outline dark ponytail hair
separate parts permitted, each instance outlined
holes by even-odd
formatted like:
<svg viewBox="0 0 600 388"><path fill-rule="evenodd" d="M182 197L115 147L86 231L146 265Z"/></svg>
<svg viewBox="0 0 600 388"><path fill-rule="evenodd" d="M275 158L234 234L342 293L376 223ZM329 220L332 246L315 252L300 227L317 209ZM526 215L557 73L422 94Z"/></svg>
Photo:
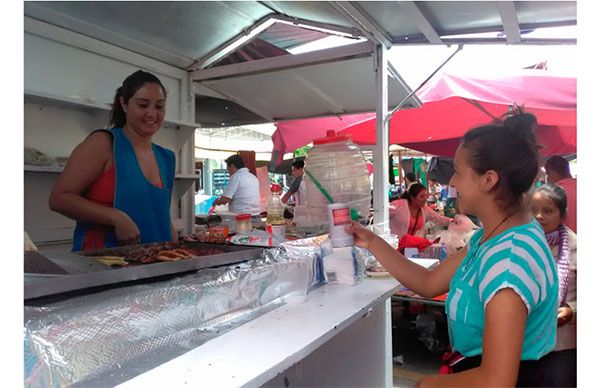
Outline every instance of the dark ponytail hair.
<svg viewBox="0 0 600 388"><path fill-rule="evenodd" d="M496 193L496 201L501 208L507 210L520 206L522 202L522 195L529 190L539 172L539 150L534 132L537 127L537 119L533 114L525 113L522 107L516 107L513 112L509 113L502 124L492 124L479 127L470 130L464 135L461 146L470 152L468 163L480 176L491 169L498 174L499 178L495 188Z"/></svg>
<svg viewBox="0 0 600 388"><path fill-rule="evenodd" d="M166 98L167 94L166 89L159 79L154 75L148 72L138 70L127 77L119 88L117 88L110 113L109 120L110 125L114 128L123 127L126 122L126 114L121 105L120 101L120 97L123 97L125 103L128 103L129 99L142 87L147 83L154 83L160 86Z"/></svg>
<svg viewBox="0 0 600 388"><path fill-rule="evenodd" d="M418 183L413 183L408 190L407 190L402 194L400 198L402 199L406 199L410 204L423 190L427 190L426 189L422 184Z"/></svg>
<svg viewBox="0 0 600 388"><path fill-rule="evenodd" d="M536 193L538 193L547 197L553 201L559 210L561 220L565 218L567 214L567 197L564 189L557 185L548 183L543 185L536 189Z"/></svg>

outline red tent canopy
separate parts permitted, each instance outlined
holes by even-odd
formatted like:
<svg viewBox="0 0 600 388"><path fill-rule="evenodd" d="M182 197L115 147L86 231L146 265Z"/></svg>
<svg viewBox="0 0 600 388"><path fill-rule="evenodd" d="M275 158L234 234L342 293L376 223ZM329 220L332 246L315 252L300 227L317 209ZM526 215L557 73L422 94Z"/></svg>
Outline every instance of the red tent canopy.
<svg viewBox="0 0 600 388"><path fill-rule="evenodd" d="M576 78L549 75L548 71L532 70L521 70L515 75L490 77L474 77L445 74L433 79L417 93L423 104L422 108L396 111L390 122L390 142L430 154L453 157L461 138L468 129L481 125L488 124L508 111L510 105L518 104L537 116L539 127L537 133L539 143L544 146L542 153L546 155L576 153ZM359 144L376 144L374 112L333 117L292 120L277 123L278 130L273 134L274 160L281 159L282 155L310 142L315 138L322 137L328 129L342 130L352 135L354 141Z"/></svg>
<svg viewBox="0 0 600 388"><path fill-rule="evenodd" d="M534 71L522 71L519 75L490 78L479 78L445 74L429 82L418 94L424 104L422 108L397 111L390 121L390 143L400 145L430 154L453 157L461 138L465 132L474 127L490 123L499 118L514 104L523 105L526 111L533 113L538 119L538 142L544 146L542 153L546 155L576 153L576 78L549 76L546 72ZM353 141L359 144L375 144L375 119L359 122L342 131L351 134Z"/></svg>

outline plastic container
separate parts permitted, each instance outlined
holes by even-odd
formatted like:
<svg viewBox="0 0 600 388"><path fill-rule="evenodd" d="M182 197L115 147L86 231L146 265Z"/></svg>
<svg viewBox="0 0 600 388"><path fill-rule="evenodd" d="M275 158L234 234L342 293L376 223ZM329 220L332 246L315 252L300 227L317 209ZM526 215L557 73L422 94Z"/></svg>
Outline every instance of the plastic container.
<svg viewBox="0 0 600 388"><path fill-rule="evenodd" d="M442 244L440 243L436 243L427 247L420 252L419 253L419 257L422 258L428 258L439 259L441 258L442 250Z"/></svg>
<svg viewBox="0 0 600 388"><path fill-rule="evenodd" d="M268 203L266 209L267 215L267 219L266 223L272 225L285 225L284 212L285 208L283 203L280 198L281 194L281 189L279 185L273 184L271 187L271 198Z"/></svg>
<svg viewBox="0 0 600 388"><path fill-rule="evenodd" d="M228 212L221 212L215 215L220 217L221 218L221 222L210 223L210 226L221 225L227 226L228 227L228 231L232 233L236 233L237 223L236 221L237 213L230 212L226 211Z"/></svg>
<svg viewBox="0 0 600 388"><path fill-rule="evenodd" d="M353 236L345 231L345 228L351 224L350 208L347 203L336 203L327 205L327 212L329 223L329 231L330 229L329 237L333 247L339 248L340 247L345 247L352 246L354 242Z"/></svg>
<svg viewBox="0 0 600 388"><path fill-rule="evenodd" d="M247 233L252 231L252 218L251 214L244 213L242 214L238 214L236 217L236 229L237 233Z"/></svg>
<svg viewBox="0 0 600 388"><path fill-rule="evenodd" d="M285 236L286 228L285 224L275 225L271 224L267 224L266 229L267 232L271 235L272 241L272 245L275 246L285 241Z"/></svg>
<svg viewBox="0 0 600 388"><path fill-rule="evenodd" d="M446 259L448 255L447 252L447 247L445 242L442 242L441 245L441 251L439 257L440 262Z"/></svg>
<svg viewBox="0 0 600 388"><path fill-rule="evenodd" d="M326 227L328 223L327 206L331 203L347 203L351 209L355 210L363 217L367 216L371 201L371 190L367 165L357 145L351 141L350 135L336 135L335 131L329 130L326 137L313 140L314 147L309 151L305 160L305 171L304 178L306 189L307 225L297 225L301 226L321 226ZM315 183L313 178L318 181L322 188L326 191L333 201L329 201Z"/></svg>
<svg viewBox="0 0 600 388"><path fill-rule="evenodd" d="M217 226L212 226L208 228L209 236L209 242L214 243L224 243L226 240L228 236L229 230L228 226L224 225L221 225Z"/></svg>

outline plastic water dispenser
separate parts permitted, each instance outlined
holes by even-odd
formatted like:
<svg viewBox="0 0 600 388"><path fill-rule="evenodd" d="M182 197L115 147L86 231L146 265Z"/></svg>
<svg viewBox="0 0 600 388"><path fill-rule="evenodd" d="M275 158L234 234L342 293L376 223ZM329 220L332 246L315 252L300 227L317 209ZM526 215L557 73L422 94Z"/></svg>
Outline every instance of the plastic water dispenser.
<svg viewBox="0 0 600 388"><path fill-rule="evenodd" d="M331 203L346 203L362 217L367 217L371 202L371 190L368 171L366 162L357 145L352 142L350 134L336 134L334 130L329 130L326 137L313 140L313 147L308 153L305 160L304 177L306 184L306 209L311 226L324 226L328 225L327 205Z"/></svg>

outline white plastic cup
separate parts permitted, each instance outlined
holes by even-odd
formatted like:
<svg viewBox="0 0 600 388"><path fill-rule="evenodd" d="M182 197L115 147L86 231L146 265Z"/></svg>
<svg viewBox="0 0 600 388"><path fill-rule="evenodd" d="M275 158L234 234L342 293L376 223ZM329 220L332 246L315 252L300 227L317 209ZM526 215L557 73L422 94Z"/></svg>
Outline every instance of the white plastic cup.
<svg viewBox="0 0 600 388"><path fill-rule="evenodd" d="M345 228L351 224L351 217L350 208L347 203L336 203L327 205L327 212L329 223L329 228L330 232L329 235L333 248L352 246L354 243L353 235L346 232Z"/></svg>
<svg viewBox="0 0 600 388"><path fill-rule="evenodd" d="M271 237L279 243L284 242L285 238L286 225L274 225L268 224L267 227L267 232L271 234Z"/></svg>

